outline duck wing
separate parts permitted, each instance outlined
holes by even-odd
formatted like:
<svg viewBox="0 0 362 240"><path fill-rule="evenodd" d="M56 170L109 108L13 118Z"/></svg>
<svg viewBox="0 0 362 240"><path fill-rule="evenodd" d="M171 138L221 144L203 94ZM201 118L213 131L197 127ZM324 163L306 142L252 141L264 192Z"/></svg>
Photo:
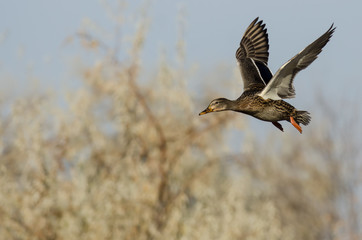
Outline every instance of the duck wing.
<svg viewBox="0 0 362 240"><path fill-rule="evenodd" d="M291 98L295 97L295 89L293 85L293 80L296 74L310 65L314 61L332 36L335 30L332 23L330 28L320 37L300 52L281 67L272 78L267 85L259 95L265 99L270 99L277 100L287 98Z"/></svg>
<svg viewBox="0 0 362 240"><path fill-rule="evenodd" d="M236 57L244 84L244 90L248 89L253 85L258 84L262 84L265 86L273 76L267 65L269 54L268 49L269 51L268 37L267 30L261 19L259 22L257 17L248 27L245 32L240 43L240 47L236 50Z"/></svg>

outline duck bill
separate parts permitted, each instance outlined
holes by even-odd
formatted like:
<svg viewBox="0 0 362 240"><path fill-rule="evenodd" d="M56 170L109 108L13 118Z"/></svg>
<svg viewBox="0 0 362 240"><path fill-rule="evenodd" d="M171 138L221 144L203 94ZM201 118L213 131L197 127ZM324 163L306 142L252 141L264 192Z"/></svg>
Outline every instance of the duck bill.
<svg viewBox="0 0 362 240"><path fill-rule="evenodd" d="M209 108L206 108L205 110L199 113L199 116L212 112L213 112L213 110Z"/></svg>

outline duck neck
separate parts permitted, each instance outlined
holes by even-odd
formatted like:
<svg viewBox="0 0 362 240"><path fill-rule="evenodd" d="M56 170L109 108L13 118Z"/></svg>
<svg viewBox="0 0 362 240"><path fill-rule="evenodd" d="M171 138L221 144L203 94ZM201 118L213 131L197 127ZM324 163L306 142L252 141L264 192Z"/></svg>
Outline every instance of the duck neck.
<svg viewBox="0 0 362 240"><path fill-rule="evenodd" d="M248 104L242 101L241 102L239 98L235 100L228 100L228 106L230 110L243 113L248 114L250 110Z"/></svg>
<svg viewBox="0 0 362 240"><path fill-rule="evenodd" d="M226 99L226 102L228 110L235 111L239 111L238 109L238 105L236 100L232 100Z"/></svg>

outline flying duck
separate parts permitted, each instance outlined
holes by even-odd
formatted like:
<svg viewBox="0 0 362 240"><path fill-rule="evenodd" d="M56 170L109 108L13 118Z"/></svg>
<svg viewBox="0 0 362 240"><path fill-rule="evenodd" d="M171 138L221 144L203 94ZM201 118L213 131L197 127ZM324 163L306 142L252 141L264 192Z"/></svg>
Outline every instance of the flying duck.
<svg viewBox="0 0 362 240"><path fill-rule="evenodd" d="M264 121L272 122L274 126L283 131L282 125L278 122L284 120L290 122L301 134L303 130L299 124L308 125L311 119L309 112L298 110L290 104L282 100L295 97L295 90L293 84L293 80L296 74L310 65L317 57L334 33L335 29L332 24L328 30L316 40L301 51L278 69L274 76L268 67L269 47L267 30L263 21L256 18L247 28L241 40L240 45L236 52L236 57L240 70L244 86L244 91L240 97L235 100L231 100L224 98L218 98L213 100L204 111L202 111L199 115L215 112L230 110L247 114Z"/></svg>

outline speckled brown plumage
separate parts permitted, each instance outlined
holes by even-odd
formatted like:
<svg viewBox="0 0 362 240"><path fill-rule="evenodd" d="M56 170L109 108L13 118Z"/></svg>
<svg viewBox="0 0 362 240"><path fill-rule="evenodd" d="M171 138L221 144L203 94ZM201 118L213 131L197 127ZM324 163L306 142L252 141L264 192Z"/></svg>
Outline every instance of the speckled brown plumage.
<svg viewBox="0 0 362 240"><path fill-rule="evenodd" d="M295 92L293 84L293 80L296 74L311 64L317 57L331 37L335 29L333 25L324 34L287 62L273 75L267 65L269 54L268 35L264 24L256 18L248 27L240 43L240 47L236 50L236 56L244 84L244 91L239 98L235 100L231 100L224 98L218 98L212 101L206 109L198 115L202 115L211 112L230 110L250 115L258 119L271 122L282 131L284 130L279 122L285 120L291 122L294 127L302 134L302 130L300 124L306 125L310 123L311 117L307 111L300 111L290 104L281 99L286 98L291 98L295 96Z"/></svg>

